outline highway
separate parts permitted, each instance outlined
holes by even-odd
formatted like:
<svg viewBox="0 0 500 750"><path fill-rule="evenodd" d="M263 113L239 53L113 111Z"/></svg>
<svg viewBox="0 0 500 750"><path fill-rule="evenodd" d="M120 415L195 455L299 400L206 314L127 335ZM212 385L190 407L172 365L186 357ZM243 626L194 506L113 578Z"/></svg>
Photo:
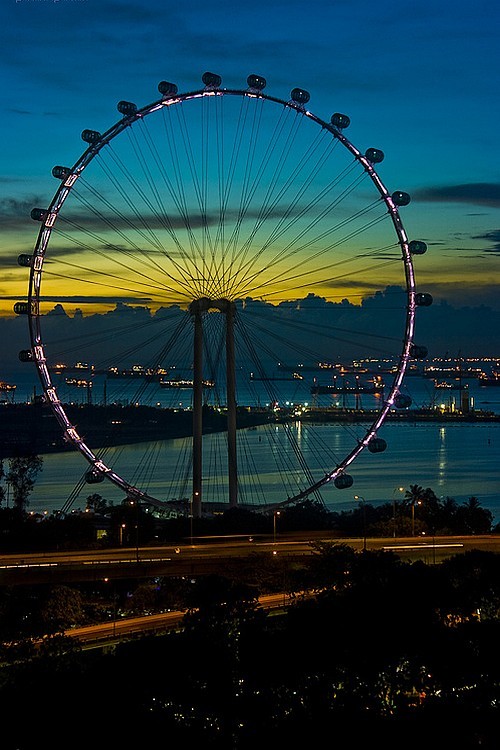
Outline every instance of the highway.
<svg viewBox="0 0 500 750"><path fill-rule="evenodd" d="M253 555L278 555L282 557L298 557L312 554L311 542L320 541L348 545L359 551L363 549L392 551L405 560L422 560L430 564L437 563L454 554L474 549L500 553L500 535L444 537L366 538L339 538L327 533L306 532L287 536L281 535L275 539L241 536L220 537L212 540L198 540L177 546L169 545L158 547L134 547L94 550L14 554L0 555L0 585L13 585L89 581L105 578L146 578L152 576L202 575L213 572L223 573L228 558L234 561Z"/></svg>
<svg viewBox="0 0 500 750"><path fill-rule="evenodd" d="M105 645L112 645L116 642L133 638L140 635L151 634L162 634L170 630L178 629L185 613L184 611L172 611L139 617L119 618L101 624L68 629L64 634L78 640L83 648L93 648ZM258 598L260 606L267 610L283 610L289 602L290 596L283 593L264 595Z"/></svg>

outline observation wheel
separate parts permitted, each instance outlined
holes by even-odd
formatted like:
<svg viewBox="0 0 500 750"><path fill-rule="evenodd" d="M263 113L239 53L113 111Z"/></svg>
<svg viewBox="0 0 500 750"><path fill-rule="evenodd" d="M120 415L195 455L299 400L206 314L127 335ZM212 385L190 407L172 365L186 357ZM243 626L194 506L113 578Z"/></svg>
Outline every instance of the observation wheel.
<svg viewBox="0 0 500 750"><path fill-rule="evenodd" d="M32 349L20 352L20 359L35 364L44 395L59 424L66 444L77 449L86 460L85 483L109 482L110 490L165 512L182 506L197 518L205 508L248 506L271 508L312 497L334 503L337 491L353 485L349 467L366 450L374 472L387 446L381 432L388 414L411 405L402 381L412 360L424 358L428 351L414 342L416 307L430 305L431 296L416 292L413 257L426 251L425 243L408 239L399 212L411 199L404 191L389 192L376 170L385 156L379 148L357 149L346 135L350 117L337 112L325 121L308 110L309 92L295 87L287 100L268 95L263 77L250 74L243 89L224 88L219 75L205 72L200 89L184 93L166 80L158 84L160 98L141 108L128 101L118 102L119 120L105 132L82 130L85 149L73 166L55 166L51 173L60 182L48 208L34 208L30 216L41 225L33 253L19 256L19 264L30 268L28 301L15 303L15 312L27 315Z"/></svg>

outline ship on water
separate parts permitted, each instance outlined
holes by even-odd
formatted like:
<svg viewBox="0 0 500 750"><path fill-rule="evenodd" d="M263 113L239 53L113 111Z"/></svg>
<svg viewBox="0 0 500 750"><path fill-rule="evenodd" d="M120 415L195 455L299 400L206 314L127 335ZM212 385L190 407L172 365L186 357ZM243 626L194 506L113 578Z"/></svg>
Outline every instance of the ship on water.
<svg viewBox="0 0 500 750"><path fill-rule="evenodd" d="M365 383L361 383L357 380L355 384L350 385L348 381L343 380L341 384L337 383L335 377L332 384L319 384L315 379L309 393L313 395L328 395L326 394L337 395L349 394L358 395L364 394L371 395L382 394L385 389L385 385L381 378L377 377L370 381Z"/></svg>
<svg viewBox="0 0 500 750"><path fill-rule="evenodd" d="M166 380L161 379L159 382L160 388L185 389L192 389L194 384L193 380L180 379ZM203 388L213 388L215 385L214 381L210 380L203 380L202 383Z"/></svg>
<svg viewBox="0 0 500 750"><path fill-rule="evenodd" d="M489 376L485 375L485 376L479 378L478 381L479 386L500 386L500 372L494 372Z"/></svg>
<svg viewBox="0 0 500 750"><path fill-rule="evenodd" d="M15 391L17 387L15 384L11 384L4 381L0 381L0 392L13 392Z"/></svg>

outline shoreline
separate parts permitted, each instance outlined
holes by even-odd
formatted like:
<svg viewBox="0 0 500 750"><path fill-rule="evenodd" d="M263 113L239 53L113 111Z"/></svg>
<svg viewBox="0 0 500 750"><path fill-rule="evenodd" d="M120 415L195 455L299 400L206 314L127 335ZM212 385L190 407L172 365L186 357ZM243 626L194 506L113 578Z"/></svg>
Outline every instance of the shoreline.
<svg viewBox="0 0 500 750"><path fill-rule="evenodd" d="M192 435L193 409L177 409L139 405L81 405L65 404L64 408L68 417L86 443L93 448L98 448L188 437ZM42 402L32 403L4 403L0 407L0 459L10 458L16 455L58 453L74 449L74 443L66 441L63 431L49 405ZM377 417L379 410L332 408L311 408L299 414L282 410L277 411L255 407L238 407L237 428L243 429L272 424L300 422L311 424L371 424ZM385 422L399 423L484 424L500 422L500 414L479 410L463 412L434 409L406 409L399 411L390 411L385 418ZM226 413L213 407L205 406L203 410L203 433L225 432L226 428Z"/></svg>

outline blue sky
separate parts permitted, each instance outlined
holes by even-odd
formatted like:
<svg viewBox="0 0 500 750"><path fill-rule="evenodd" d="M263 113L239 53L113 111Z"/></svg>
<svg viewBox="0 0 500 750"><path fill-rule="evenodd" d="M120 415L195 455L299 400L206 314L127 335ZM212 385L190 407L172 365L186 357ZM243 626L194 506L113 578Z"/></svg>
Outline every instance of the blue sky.
<svg viewBox="0 0 500 750"><path fill-rule="evenodd" d="M142 106L158 98L157 83L164 79L176 82L181 92L201 88L201 76L207 69L221 74L225 87L243 87L250 72L267 77L267 92L286 100L295 85L311 93L310 110L327 121L335 110L351 116L349 136L361 150L374 145L387 154L379 171L388 188L409 191L413 201L404 214L408 236L425 240L430 250L416 264L417 281L422 291L431 291L436 304L444 300L457 307L485 305L500 311L497 290L500 277L500 180L497 151L499 114L498 79L500 68L498 37L500 14L497 3L416 2L409 4L355 0L348 2L257 2L241 4L219 0L206 4L186 0L182 3L92 0L6 0L1 7L2 45L3 115L0 124L3 149L1 173L2 197L1 296L23 295L26 273L15 265L17 253L32 250L37 228L28 216L32 205L46 205L56 189L50 171L55 164L73 164L84 149L79 135L84 127L104 131L117 120L116 103L123 98Z"/></svg>
<svg viewBox="0 0 500 750"><path fill-rule="evenodd" d="M0 337L3 343L0 377L8 379L19 364L17 351L29 345L26 319L12 316L13 301L26 299L28 269L17 266L17 255L33 251L39 228L29 217L33 206L47 207L59 184L50 173L54 165L74 165L86 148L79 135L86 128L104 132L120 119L115 105L124 99L143 107L159 98L158 81L174 81L182 92L200 89L204 71L218 72L227 88L245 88L249 73L267 78L267 93L287 101L294 86L310 91L310 110L327 122L334 111L348 114L352 121L347 135L362 152L371 146L384 150L385 158L377 169L389 191L406 190L413 200L402 212L408 237L427 242L428 252L415 258L417 289L434 297L432 308L419 310L417 343L429 347L430 356L500 354L497 344L500 321L500 174L498 154L500 54L499 50L500 6L493 0L394 3L387 0L253 0L250 4L226 0L172 2L156 0L4 0L0 8L2 93L0 195ZM379 306L391 310L390 294L351 314L359 298L346 307L340 330L365 331L364 312L376 311L371 320L380 323ZM128 337L127 319L148 317L144 310L122 309L107 314L110 329ZM318 306L313 324L293 335L312 348L310 331L321 332L323 310ZM54 317L47 316L44 342L51 357L59 340L59 330L50 337ZM84 339L97 342L103 323L87 315ZM393 332L381 325L375 348L378 355L388 343L384 335ZM74 316L65 338L72 345L73 331L82 329L80 317ZM393 353L400 353L402 327L391 341ZM83 357L81 346L68 351L68 357ZM68 323L63 313L57 322ZM262 328L253 327L257 339Z"/></svg>

